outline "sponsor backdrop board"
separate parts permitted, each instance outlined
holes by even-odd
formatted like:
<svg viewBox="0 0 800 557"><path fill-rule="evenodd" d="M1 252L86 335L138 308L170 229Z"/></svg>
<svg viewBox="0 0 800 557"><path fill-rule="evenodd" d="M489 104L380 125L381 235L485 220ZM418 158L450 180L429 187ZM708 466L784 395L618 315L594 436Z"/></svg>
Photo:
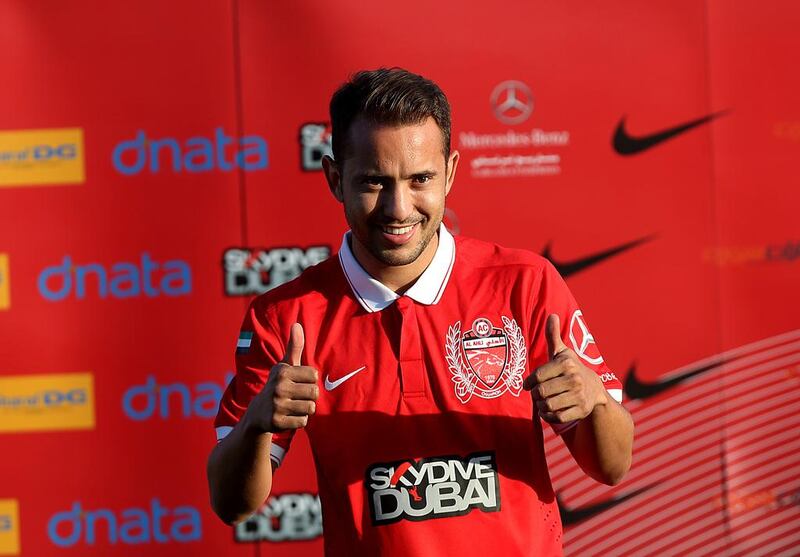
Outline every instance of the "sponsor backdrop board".
<svg viewBox="0 0 800 557"><path fill-rule="evenodd" d="M799 8L792 2L611 1L599 6L514 1L501 5L406 2L402 10L359 3L228 1L123 4L94 1L71 6L15 0L0 5L0 62L13 80L0 95L0 259L0 434L5 450L0 473L0 555L320 555L322 525L310 450L300 434L276 478L273 495L259 514L235 530L222 524L209 510L204 461L215 440L211 421L232 368L239 326L248 300L336 252L346 226L339 206L328 192L318 163L331 144L326 103L346 75L361 68L401 65L437 80L453 104L453 146L462 154L445 221L453 231L544 254L559 268L579 302L610 367L622 381L638 430L631 476L613 489L582 477L559 440L545 429L550 469L563 511L565 554L780 553L800 545L800 429L794 409L800 401L799 232L794 213L800 201L794 167L800 145L800 117L796 108Z"/></svg>

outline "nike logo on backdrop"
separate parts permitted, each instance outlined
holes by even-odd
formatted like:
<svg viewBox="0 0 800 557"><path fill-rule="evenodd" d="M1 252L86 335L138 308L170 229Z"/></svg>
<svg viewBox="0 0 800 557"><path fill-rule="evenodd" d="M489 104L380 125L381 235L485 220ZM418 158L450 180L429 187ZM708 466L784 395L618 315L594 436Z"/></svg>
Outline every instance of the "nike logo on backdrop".
<svg viewBox="0 0 800 557"><path fill-rule="evenodd" d="M614 256L646 242L653 240L657 236L652 235L632 241L570 261L558 261L553 258L551 254L551 244L547 245L540 254L551 262L562 277L566 279L569 276L577 273L599 263L604 260Z"/></svg>
<svg viewBox="0 0 800 557"><path fill-rule="evenodd" d="M648 383L640 381L636 375L636 368L635 363L631 365L624 382L624 392L627 398L642 400L655 396L688 380L723 364L730 360L719 359L710 363L694 369L689 370L678 375Z"/></svg>
<svg viewBox="0 0 800 557"><path fill-rule="evenodd" d="M357 374L366 368L366 366L363 366L334 381L330 381L327 374L324 381L324 386L327 391L331 391L335 389L343 383Z"/></svg>
<svg viewBox="0 0 800 557"><path fill-rule="evenodd" d="M632 136L626 131L625 126L626 116L622 117L616 129L612 142L614 150L620 155L627 156L636 154L651 148L682 133L709 122L718 117L726 114L729 110L724 110L666 129L646 135L640 136Z"/></svg>
<svg viewBox="0 0 800 557"><path fill-rule="evenodd" d="M656 484L653 484L604 501L583 507L573 508L569 508L564 505L558 497L557 500L561 516L562 525L565 527L579 523L616 506L652 488Z"/></svg>

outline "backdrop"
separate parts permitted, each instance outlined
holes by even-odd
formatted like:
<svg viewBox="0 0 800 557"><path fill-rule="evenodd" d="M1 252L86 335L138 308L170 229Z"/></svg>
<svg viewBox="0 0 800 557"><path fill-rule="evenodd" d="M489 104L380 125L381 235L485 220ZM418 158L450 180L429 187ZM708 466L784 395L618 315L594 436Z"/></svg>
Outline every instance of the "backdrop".
<svg viewBox="0 0 800 557"><path fill-rule="evenodd" d="M453 105L453 144L462 157L446 220L454 232L542 253L555 262L587 315L606 360L624 382L626 403L637 423L633 471L617 488L600 487L577 471L560 440L547 436L548 459L562 510L566 554L792 554L800 543L800 322L798 189L800 8L792 1L686 0L580 2L405 2L391 6L354 1L181 0L132 2L4 0L0 13L0 303L0 555L320 555L322 526L308 444L301 435L276 478L273 494L260 512L235 530L224 525L209 510L204 461L214 442L213 415L232 368L238 329L248 300L336 252L345 224L340 207L328 192L318 163L330 144L327 104L332 91L356 69L398 65L432 78L443 87Z"/></svg>

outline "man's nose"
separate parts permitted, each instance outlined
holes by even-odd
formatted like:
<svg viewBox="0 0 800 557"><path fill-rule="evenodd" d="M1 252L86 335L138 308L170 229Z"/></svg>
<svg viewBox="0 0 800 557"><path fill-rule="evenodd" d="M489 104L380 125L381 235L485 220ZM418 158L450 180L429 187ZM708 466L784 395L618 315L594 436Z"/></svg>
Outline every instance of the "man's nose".
<svg viewBox="0 0 800 557"><path fill-rule="evenodd" d="M381 193L382 198L381 200L382 210L385 218L393 222L404 222L413 212L413 205L412 194L407 186L398 184L393 187L384 189Z"/></svg>

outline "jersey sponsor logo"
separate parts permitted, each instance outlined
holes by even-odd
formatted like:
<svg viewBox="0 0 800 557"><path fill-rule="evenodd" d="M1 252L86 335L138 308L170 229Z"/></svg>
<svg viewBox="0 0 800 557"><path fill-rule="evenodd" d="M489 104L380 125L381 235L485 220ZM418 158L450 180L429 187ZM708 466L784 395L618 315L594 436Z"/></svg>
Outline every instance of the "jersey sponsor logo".
<svg viewBox="0 0 800 557"><path fill-rule="evenodd" d="M449 327L445 344L447 361L458 400L465 404L474 396L486 399L496 398L508 392L518 397L521 391L527 356L524 338L516 321L505 316L501 316L503 328L495 327L491 321L483 317L474 320L471 330L461 333L461 320Z"/></svg>
<svg viewBox="0 0 800 557"><path fill-rule="evenodd" d="M591 364L598 365L604 361L598 349L593 336L590 332L583 318L581 310L576 310L571 317L569 333L569 337L575 352L583 359Z"/></svg>
<svg viewBox="0 0 800 557"><path fill-rule="evenodd" d="M353 371L334 381L330 381L329 376L330 375L326 375L324 382L324 386L327 391L332 391L346 381L365 369L366 369L366 366L363 366Z"/></svg>
<svg viewBox="0 0 800 557"><path fill-rule="evenodd" d="M244 543L265 541L270 542L301 541L313 540L322 536L322 517L320 500L318 494L306 493L286 493L278 495L271 495L263 506L246 520L237 524L235 528L235 541Z"/></svg>
<svg viewBox="0 0 800 557"><path fill-rule="evenodd" d="M0 555L20 555L20 550L19 506L17 499L0 499Z"/></svg>
<svg viewBox="0 0 800 557"><path fill-rule="evenodd" d="M377 526L394 523L403 520L418 521L464 515L476 509L486 512L496 512L500 510L500 492L495 453L487 450L471 454L463 458L456 456L445 456L370 465L366 472L365 484L373 524Z"/></svg>
<svg viewBox="0 0 800 557"><path fill-rule="evenodd" d="M268 147L265 139L256 135L239 138L227 136L222 127L214 129L213 137L196 136L184 141L169 137L158 139L148 138L144 130L139 130L134 139L122 141L114 147L112 155L113 167L121 174L128 176L140 174L147 168L150 174L157 174L162 171L162 167L171 169L172 173L202 173L216 170L228 172L240 169L247 171L266 169L268 165Z"/></svg>
<svg viewBox="0 0 800 557"><path fill-rule="evenodd" d="M713 120L714 119L727 113L727 111L720 111L682 124L649 134L641 136L631 136L625 129L626 117L621 118L615 132L612 143L615 151L619 154L625 156L629 156L642 152L674 137Z"/></svg>
<svg viewBox="0 0 800 557"><path fill-rule="evenodd" d="M75 299L86 299L87 292L94 291L99 298L104 299L109 296L119 299L132 298L144 296L151 298L162 296L174 297L189 295L192 289L192 273L188 262L180 260L173 260L160 263L150 258L149 253L143 252L139 263L127 262L118 262L107 267L101 263L73 264L71 256L65 255L60 265L55 265L45 268L38 277L37 285L41 295L49 301L61 301L69 297L74 290Z"/></svg>
<svg viewBox="0 0 800 557"><path fill-rule="evenodd" d="M93 377L91 373L68 373L13 376L0 377L0 432L76 430L94 429L95 425L95 411Z"/></svg>
<svg viewBox="0 0 800 557"><path fill-rule="evenodd" d="M83 134L83 128L17 130L0 132L0 186L22 186L64 184L82 184L85 180Z"/></svg>
<svg viewBox="0 0 800 557"><path fill-rule="evenodd" d="M0 253L0 310L7 310L10 306L10 286L9 263L9 259L8 254Z"/></svg>
<svg viewBox="0 0 800 557"><path fill-rule="evenodd" d="M301 125L299 136L301 160L301 168L305 171L317 171L322 170L322 159L324 155L332 156L332 136L330 123L325 122L311 122Z"/></svg>
<svg viewBox="0 0 800 557"><path fill-rule="evenodd" d="M306 248L295 246L259 249L255 248L230 248L223 253L223 265L225 292L227 296L247 296L261 294L294 279L306 269L328 258L331 252L331 245L313 245Z"/></svg>
<svg viewBox="0 0 800 557"><path fill-rule="evenodd" d="M199 541L202 537L202 525L199 510L190 506L179 506L171 509L162 505L158 498L152 498L148 508L131 507L120 510L107 509L85 510L79 501L74 502L69 510L55 513L48 521L47 534L53 544L60 547L70 547L78 545L94 545L98 542L113 545L120 543L127 545L136 545L156 542L161 544L173 542L184 543Z"/></svg>
<svg viewBox="0 0 800 557"><path fill-rule="evenodd" d="M567 261L557 260L551 254L552 248L550 243L542 251L541 255L550 261L556 269L562 278L566 278L579 272L587 269L607 259L624 252L646 242L655 239L655 234L635 240L575 259Z"/></svg>

